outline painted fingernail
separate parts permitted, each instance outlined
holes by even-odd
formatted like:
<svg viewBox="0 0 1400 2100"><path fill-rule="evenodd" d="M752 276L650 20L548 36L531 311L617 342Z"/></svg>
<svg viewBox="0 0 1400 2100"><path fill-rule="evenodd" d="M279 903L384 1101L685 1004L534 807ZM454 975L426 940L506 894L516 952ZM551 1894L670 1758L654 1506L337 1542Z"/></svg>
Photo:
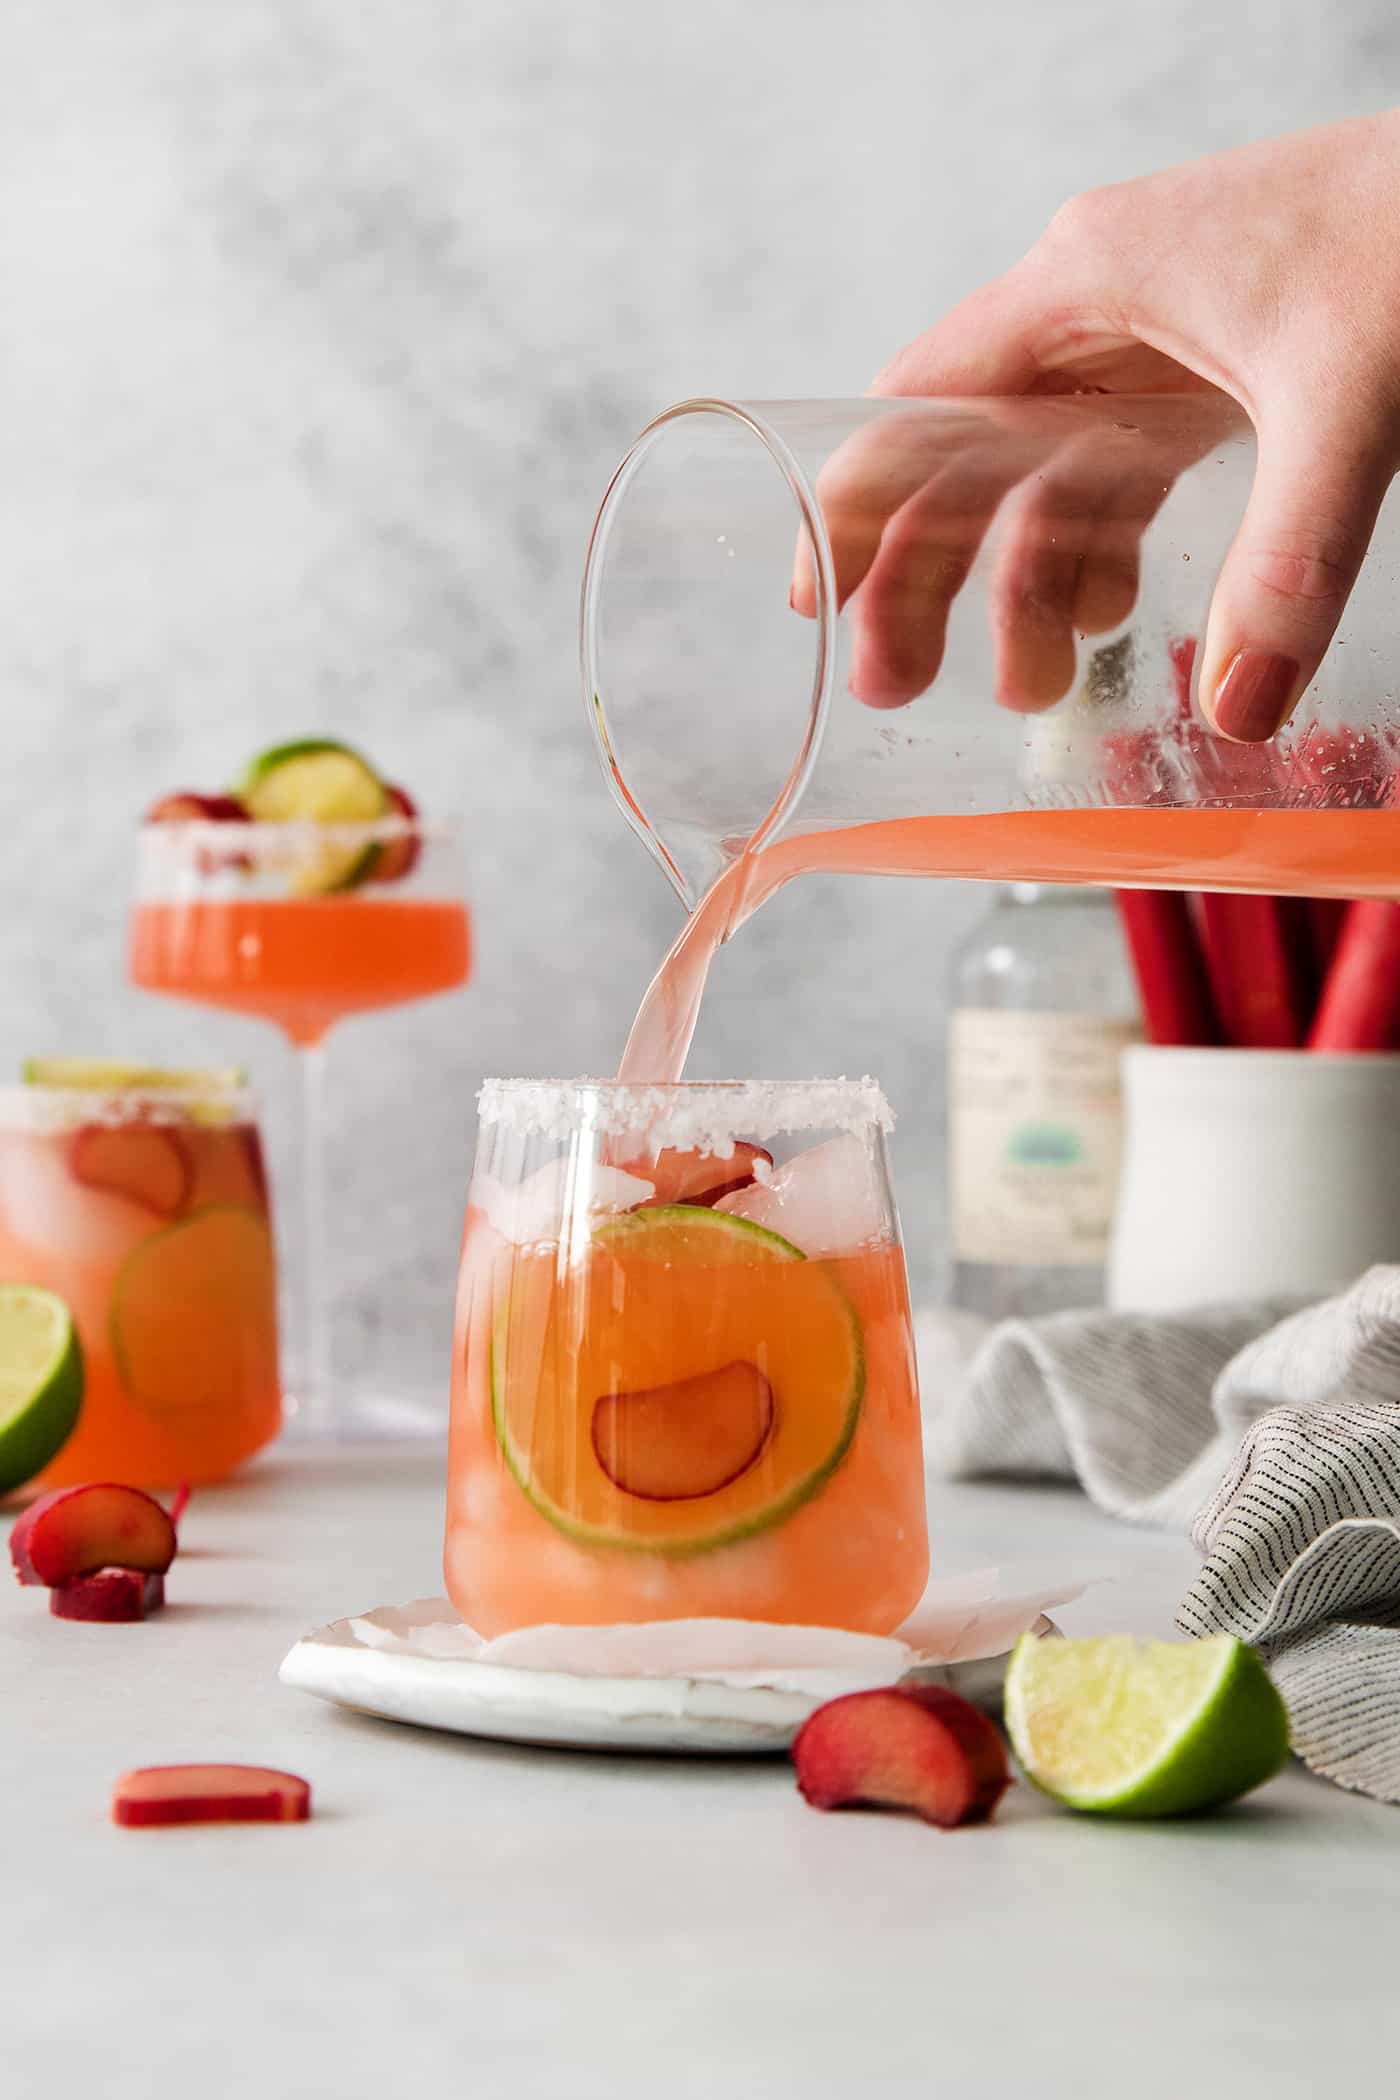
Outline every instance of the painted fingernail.
<svg viewBox="0 0 1400 2100"><path fill-rule="evenodd" d="M1240 742L1256 743L1268 740L1279 729L1289 712L1299 672L1297 660L1263 650L1246 648L1235 653L1216 689L1214 711L1215 726L1222 735Z"/></svg>

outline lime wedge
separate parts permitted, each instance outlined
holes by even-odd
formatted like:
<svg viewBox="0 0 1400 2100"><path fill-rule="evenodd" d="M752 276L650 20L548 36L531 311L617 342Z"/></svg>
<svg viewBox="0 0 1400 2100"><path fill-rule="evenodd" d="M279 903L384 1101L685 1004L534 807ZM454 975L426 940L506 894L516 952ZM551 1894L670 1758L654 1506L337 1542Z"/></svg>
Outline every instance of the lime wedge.
<svg viewBox="0 0 1400 2100"><path fill-rule="evenodd" d="M21 1069L23 1083L103 1093L132 1090L207 1093L213 1094L241 1090L247 1083L246 1069L235 1066L212 1068L163 1068L61 1057L24 1059Z"/></svg>
<svg viewBox="0 0 1400 2100"><path fill-rule="evenodd" d="M36 1475L59 1451L77 1420L83 1393L83 1364L77 1333L65 1303L51 1292L24 1284L0 1285L0 1494L11 1491Z"/></svg>
<svg viewBox="0 0 1400 2100"><path fill-rule="evenodd" d="M1289 1728L1284 1704L1257 1652L1227 1634L1190 1642L1140 1642L1126 1636L1078 1640L1041 1639L1027 1634L1013 1652L1005 1684L1005 1720L1016 1755L1033 1785L1075 1810L1121 1817L1162 1817L1199 1811L1233 1800L1279 1772L1289 1755Z"/></svg>
<svg viewBox="0 0 1400 2100"><path fill-rule="evenodd" d="M365 759L351 748L333 740L305 739L274 747L254 760L236 790L255 821L271 823L291 822L343 825L371 824L392 811L389 792ZM383 848L377 843L327 843L314 847L298 862L294 886L301 893L334 891L356 886L372 872Z"/></svg>

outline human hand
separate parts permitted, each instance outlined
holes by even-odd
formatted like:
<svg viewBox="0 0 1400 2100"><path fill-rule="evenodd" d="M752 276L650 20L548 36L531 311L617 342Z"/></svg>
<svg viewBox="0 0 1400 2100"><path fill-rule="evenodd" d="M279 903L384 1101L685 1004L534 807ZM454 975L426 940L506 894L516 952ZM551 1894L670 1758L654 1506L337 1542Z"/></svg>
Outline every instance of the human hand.
<svg viewBox="0 0 1400 2100"><path fill-rule="evenodd" d="M1199 701L1223 736L1263 742L1284 723L1319 665L1353 586L1384 494L1400 465L1400 111L1234 151L1071 200L1022 261L901 352L875 382L877 395L1034 396L1087 390L1109 396L1194 392L1200 421L1146 456L1108 413L1074 437L1054 433L1052 403L1023 404L1033 420L1019 431L1004 418L996 444L979 443L972 413L960 441L899 450L899 421L874 423L829 464L819 495L833 543L840 597L852 599L852 690L873 706L902 705L928 684L937 669L948 610L998 509L1005 525L991 586L1001 702L1029 710L1051 705L1073 682L1075 633L1103 632L1126 617L1135 596L1138 542L1176 475L1243 409L1256 428L1259 456L1250 502L1215 589L1199 666ZM814 609L810 564L800 560L793 593L798 610Z"/></svg>

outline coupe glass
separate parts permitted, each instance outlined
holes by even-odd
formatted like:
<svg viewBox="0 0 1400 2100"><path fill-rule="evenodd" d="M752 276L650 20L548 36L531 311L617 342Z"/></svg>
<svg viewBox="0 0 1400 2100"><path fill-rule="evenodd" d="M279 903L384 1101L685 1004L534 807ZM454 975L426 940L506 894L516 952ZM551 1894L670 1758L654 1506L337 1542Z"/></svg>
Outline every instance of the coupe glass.
<svg viewBox="0 0 1400 2100"><path fill-rule="evenodd" d="M606 1623L720 1615L888 1632L911 1612L924 1588L928 1562L917 1389L904 1260L890 1189L884 1137L890 1114L874 1082L627 1085L616 1082L489 1081L480 1095L480 1143L469 1195L456 1322L445 1564L448 1593L467 1621L487 1636L533 1623Z"/></svg>
<svg viewBox="0 0 1400 2100"><path fill-rule="evenodd" d="M272 1438L280 1426L274 1251L263 1157L251 1099L244 1091L121 1090L110 1093L31 1085L0 1089L0 1276L52 1289L69 1305L86 1365L83 1402L76 1429L37 1483L42 1488L104 1479L151 1488L219 1480Z"/></svg>
<svg viewBox="0 0 1400 2100"><path fill-rule="evenodd" d="M689 909L730 862L757 859L744 908L800 867L1354 895L1400 893L1400 704L1394 674L1394 600L1400 576L1400 494L1392 492L1334 644L1285 733L1269 747L1236 746L1210 733L1194 697L1210 593L1250 491L1255 449L1249 423L1214 395L1010 400L680 403L638 437L603 499L587 557L581 618L584 694L613 794Z"/></svg>
<svg viewBox="0 0 1400 2100"><path fill-rule="evenodd" d="M325 1041L331 1027L348 1016L451 990L467 981L471 956L460 836L453 827L396 817L355 825L197 821L149 824L141 828L139 881L131 934L131 975L136 985L198 1003L260 1016L280 1027L296 1050L301 1078L301 1156L300 1370L292 1404L294 1430L315 1436L436 1426L404 1407L352 1409L334 1390L326 1272L324 1137Z"/></svg>

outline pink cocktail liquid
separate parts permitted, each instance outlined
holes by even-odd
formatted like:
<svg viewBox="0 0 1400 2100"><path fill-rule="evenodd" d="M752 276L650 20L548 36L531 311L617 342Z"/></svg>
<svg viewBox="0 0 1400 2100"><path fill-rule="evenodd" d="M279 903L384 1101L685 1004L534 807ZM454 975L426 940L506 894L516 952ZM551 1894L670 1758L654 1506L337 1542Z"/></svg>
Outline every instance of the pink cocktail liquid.
<svg viewBox="0 0 1400 2100"><path fill-rule="evenodd" d="M1092 808L910 818L794 837L739 859L717 879L687 922L646 994L624 1051L619 1076L629 1080L678 1078L688 1052L711 960L718 947L780 886L802 873L888 874L1094 884L1134 888L1199 888L1332 897L1400 897L1400 809Z"/></svg>

